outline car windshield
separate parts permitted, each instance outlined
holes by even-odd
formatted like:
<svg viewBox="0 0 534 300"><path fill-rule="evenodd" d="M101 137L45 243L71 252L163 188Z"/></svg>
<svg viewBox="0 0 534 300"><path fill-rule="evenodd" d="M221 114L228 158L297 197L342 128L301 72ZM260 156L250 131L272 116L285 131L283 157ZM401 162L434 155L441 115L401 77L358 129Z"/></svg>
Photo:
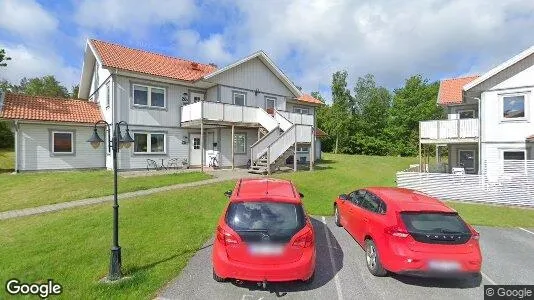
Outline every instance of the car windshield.
<svg viewBox="0 0 534 300"><path fill-rule="evenodd" d="M249 202L241 202L231 203L227 211L226 218L226 223L234 230L246 241L261 242L259 241L284 242L289 241L294 234L304 227L305 223L305 218L302 206L297 204L273 202L255 201Z"/></svg>
<svg viewBox="0 0 534 300"><path fill-rule="evenodd" d="M460 234L468 234L471 232L463 220L456 213L422 212L401 212L401 217L409 232L414 233L429 233Z"/></svg>

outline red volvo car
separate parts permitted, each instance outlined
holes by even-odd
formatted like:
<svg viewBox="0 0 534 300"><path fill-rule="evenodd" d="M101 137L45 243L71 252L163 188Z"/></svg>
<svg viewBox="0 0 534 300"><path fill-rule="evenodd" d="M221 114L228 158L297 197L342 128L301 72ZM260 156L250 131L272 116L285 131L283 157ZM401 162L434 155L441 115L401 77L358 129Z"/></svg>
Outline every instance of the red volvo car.
<svg viewBox="0 0 534 300"><path fill-rule="evenodd" d="M335 200L334 207L336 225L343 226L364 249L366 253L366 263L369 270L374 276L384 276L389 272L413 275L433 276L464 275L470 274L478 276L480 272L482 260L479 244L479 233L463 220L456 211L436 199L413 190L398 188L367 188L354 191L349 194L342 194Z"/></svg>
<svg viewBox="0 0 534 300"><path fill-rule="evenodd" d="M293 184L289 181L270 179L240 179L233 191L225 192L230 200L219 220L212 254L213 268L213 278L219 282L229 279L267 283L274 282L300 280L307 282L312 280L315 268L315 262L316 254L313 228L309 218L304 211L301 199L303 195L299 193Z"/></svg>

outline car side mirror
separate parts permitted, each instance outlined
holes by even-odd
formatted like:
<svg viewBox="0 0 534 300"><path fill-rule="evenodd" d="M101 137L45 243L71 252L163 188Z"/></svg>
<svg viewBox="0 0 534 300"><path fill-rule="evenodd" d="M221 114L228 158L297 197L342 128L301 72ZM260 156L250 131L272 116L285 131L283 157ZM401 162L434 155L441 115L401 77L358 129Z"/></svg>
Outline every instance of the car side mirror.
<svg viewBox="0 0 534 300"><path fill-rule="evenodd" d="M299 192L299 194L300 198L304 198L304 194Z"/></svg>
<svg viewBox="0 0 534 300"><path fill-rule="evenodd" d="M229 191L225 191L224 194L225 196L229 198L230 196L231 198L232 192L231 190L227 190Z"/></svg>
<svg viewBox="0 0 534 300"><path fill-rule="evenodd" d="M348 200L348 195L346 194L340 194L339 197L340 200L345 200L343 201Z"/></svg>

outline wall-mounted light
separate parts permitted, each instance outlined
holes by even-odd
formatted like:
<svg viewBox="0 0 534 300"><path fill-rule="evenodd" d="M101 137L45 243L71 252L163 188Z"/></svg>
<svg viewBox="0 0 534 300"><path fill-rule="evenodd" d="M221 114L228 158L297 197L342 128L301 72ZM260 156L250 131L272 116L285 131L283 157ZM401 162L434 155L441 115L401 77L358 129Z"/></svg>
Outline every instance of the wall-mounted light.
<svg viewBox="0 0 534 300"><path fill-rule="evenodd" d="M188 136L183 136L182 140L182 144L184 144L184 145L188 143Z"/></svg>
<svg viewBox="0 0 534 300"><path fill-rule="evenodd" d="M260 92L260 91L258 88L254 91L255 95L256 97Z"/></svg>
<svg viewBox="0 0 534 300"><path fill-rule="evenodd" d="M182 103L184 107L186 105L189 104L189 100L188 93L186 92L184 92L182 96Z"/></svg>

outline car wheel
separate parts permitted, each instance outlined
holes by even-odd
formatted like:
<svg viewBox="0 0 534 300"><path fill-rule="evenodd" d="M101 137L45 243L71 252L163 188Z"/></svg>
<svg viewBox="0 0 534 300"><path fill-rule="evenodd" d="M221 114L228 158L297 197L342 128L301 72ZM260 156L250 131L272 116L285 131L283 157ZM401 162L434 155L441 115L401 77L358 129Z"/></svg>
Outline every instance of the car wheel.
<svg viewBox="0 0 534 300"><path fill-rule="evenodd" d="M383 267L381 263L375 243L371 239L367 239L365 244L366 244L365 250L366 254L366 264L368 269L372 275L380 277L384 276L388 273L387 272Z"/></svg>
<svg viewBox="0 0 534 300"><path fill-rule="evenodd" d="M214 268L213 271L213 279L217 282L224 282L225 280L225 278L220 277L216 274Z"/></svg>
<svg viewBox="0 0 534 300"><path fill-rule="evenodd" d="M335 221L335 225L339 227L342 227L342 225L340 221L340 217L339 212L337 205L335 205L334 208Z"/></svg>

